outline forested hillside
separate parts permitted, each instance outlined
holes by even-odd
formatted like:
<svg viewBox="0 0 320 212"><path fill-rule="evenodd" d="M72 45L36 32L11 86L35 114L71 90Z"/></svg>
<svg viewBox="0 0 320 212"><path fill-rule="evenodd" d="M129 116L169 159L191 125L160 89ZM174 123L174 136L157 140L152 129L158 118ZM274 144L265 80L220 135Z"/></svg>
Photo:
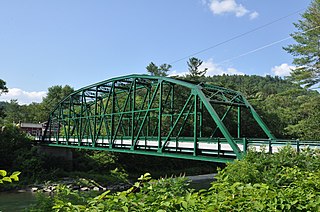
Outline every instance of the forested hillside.
<svg viewBox="0 0 320 212"><path fill-rule="evenodd" d="M298 85L279 77L265 76L266 77L252 75L252 76L245 75L243 76L235 75L231 76L225 75L220 76L203 77L203 80L209 83L232 89L237 90L244 94L249 101L255 108L271 130L278 138L290 138L316 140L320 139L319 125L320 123L320 93L314 90L308 90ZM253 128L253 132L249 132L252 136L255 133Z"/></svg>

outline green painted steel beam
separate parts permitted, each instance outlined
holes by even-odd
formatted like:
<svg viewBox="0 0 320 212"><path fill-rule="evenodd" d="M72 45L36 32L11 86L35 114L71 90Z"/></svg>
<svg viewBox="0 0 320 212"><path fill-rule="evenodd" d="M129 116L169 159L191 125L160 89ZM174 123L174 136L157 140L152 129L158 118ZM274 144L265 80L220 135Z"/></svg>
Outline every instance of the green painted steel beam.
<svg viewBox="0 0 320 212"><path fill-rule="evenodd" d="M212 133L219 129L224 138L217 138L219 146L218 152L223 152L220 144L227 143L232 149L233 153L237 158L241 158L246 149L240 150L238 139L242 142L241 133L241 117L245 118L239 108L244 107L249 109L255 121L272 141L276 139L250 104L239 92L217 86L166 77L143 75L129 75L105 80L85 87L75 91L59 103L49 115L48 123L42 140L54 139L57 145L62 145L65 136L67 144L77 141L77 147L84 147L84 139L91 139L90 148L99 148L96 140L101 139L108 141L108 151L127 151L131 153L144 154L170 155L174 157L181 157L174 154L172 148L178 153L179 142L188 141L193 141L192 156L204 161L207 156L199 148L199 143L204 141L211 142L209 129L213 129L204 120L211 119L217 128ZM223 122L229 112L233 108L238 108L237 129L237 138L232 137L227 127ZM143 138L143 142L157 141L157 153L152 152L142 153L138 144ZM116 141L124 137L128 138L132 141L129 149L119 149L115 147ZM228 104L229 106L226 113L220 118L214 108L215 104L225 108ZM169 141L176 141L176 147L165 147ZM209 117L205 117L204 111L209 112ZM227 157L219 154L221 160Z"/></svg>
<svg viewBox="0 0 320 212"><path fill-rule="evenodd" d="M126 149L118 149L114 148L112 149L99 147L81 146L77 146L69 145L69 146L57 144L49 144L45 146L48 146L64 148L68 148L81 149L107 151L111 152L124 153L136 154L143 155L156 156L161 157L165 157L181 159L193 160L204 161L222 163L226 163L231 162L235 159L229 158L214 157L204 156L194 156L191 154L186 154L172 153L166 152L160 153L156 151L149 151L137 150L133 151Z"/></svg>

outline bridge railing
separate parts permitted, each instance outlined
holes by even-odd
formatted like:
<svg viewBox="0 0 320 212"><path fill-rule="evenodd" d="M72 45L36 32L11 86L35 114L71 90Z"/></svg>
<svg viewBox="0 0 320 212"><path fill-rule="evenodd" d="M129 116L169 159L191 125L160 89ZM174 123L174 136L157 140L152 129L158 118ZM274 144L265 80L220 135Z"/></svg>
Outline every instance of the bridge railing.
<svg viewBox="0 0 320 212"><path fill-rule="evenodd" d="M89 136L83 136L80 141L76 136L65 137L59 136L58 141L56 137L45 138L43 141L47 144L55 146L76 148L95 149L129 153L146 154L164 156L176 155L178 157L189 159L195 159L195 156L204 160L213 161L218 161L223 158L230 161L236 158L236 156L226 139L217 137L202 137L197 139L197 144L194 145L194 137L170 137L164 148L160 145L159 149L159 141L157 136L141 136L135 146L133 146L132 136L119 136L111 142L109 138L105 136L100 136L95 140L93 142ZM249 149L254 149L257 151L263 151L269 153L279 152L279 148L289 145L299 152L305 148L320 148L320 141L304 141L289 139L276 139L254 138L234 138L234 140L243 154L246 154ZM161 137L163 142L166 137ZM39 141L42 139L39 136Z"/></svg>
<svg viewBox="0 0 320 212"><path fill-rule="evenodd" d="M320 148L320 141L310 140L304 140L302 141L298 139L264 139L258 138L254 139L250 138L251 139L246 139L246 145L245 149L254 148L258 151L263 149L265 151L269 153L277 152L279 148L280 148L287 145L292 147L298 151L299 153L302 149L307 148Z"/></svg>

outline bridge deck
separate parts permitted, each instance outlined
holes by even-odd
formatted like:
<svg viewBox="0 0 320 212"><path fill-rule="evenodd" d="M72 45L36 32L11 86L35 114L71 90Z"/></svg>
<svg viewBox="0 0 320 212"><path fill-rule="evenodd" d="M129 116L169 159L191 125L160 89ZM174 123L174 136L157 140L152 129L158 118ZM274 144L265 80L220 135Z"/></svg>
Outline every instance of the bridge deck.
<svg viewBox="0 0 320 212"><path fill-rule="evenodd" d="M130 153L148 155L169 157L216 162L221 162L223 163L230 162L237 158L230 145L225 141L223 139L219 140L203 142L198 142L195 150L194 141L169 141L162 150L158 145L158 141L152 140L139 140L133 148L133 141L130 139L117 139L113 141L111 146L108 139L98 139L94 142L90 139L83 139L78 143L78 139L72 138L67 139L65 138L59 138L59 142L52 138L44 140L47 142L43 145L70 148L76 148L96 150L102 150L123 153ZM253 148L257 151L265 151L271 153L279 151L279 148L289 145L299 151L304 148L320 148L320 142L301 142L294 140L286 140L272 141L264 139L249 140L243 139L238 139L237 145L244 153L249 148Z"/></svg>

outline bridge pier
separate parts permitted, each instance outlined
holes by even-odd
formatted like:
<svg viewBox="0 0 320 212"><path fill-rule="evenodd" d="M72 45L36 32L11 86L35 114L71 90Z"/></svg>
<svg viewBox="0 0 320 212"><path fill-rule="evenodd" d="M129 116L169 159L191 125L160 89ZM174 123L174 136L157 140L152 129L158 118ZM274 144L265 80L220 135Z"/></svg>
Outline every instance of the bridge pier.
<svg viewBox="0 0 320 212"><path fill-rule="evenodd" d="M56 158L63 161L63 167L67 169L68 170L72 170L73 168L73 154L72 149L68 148L59 147L45 146L39 146L38 149L38 153L43 153L51 157Z"/></svg>

